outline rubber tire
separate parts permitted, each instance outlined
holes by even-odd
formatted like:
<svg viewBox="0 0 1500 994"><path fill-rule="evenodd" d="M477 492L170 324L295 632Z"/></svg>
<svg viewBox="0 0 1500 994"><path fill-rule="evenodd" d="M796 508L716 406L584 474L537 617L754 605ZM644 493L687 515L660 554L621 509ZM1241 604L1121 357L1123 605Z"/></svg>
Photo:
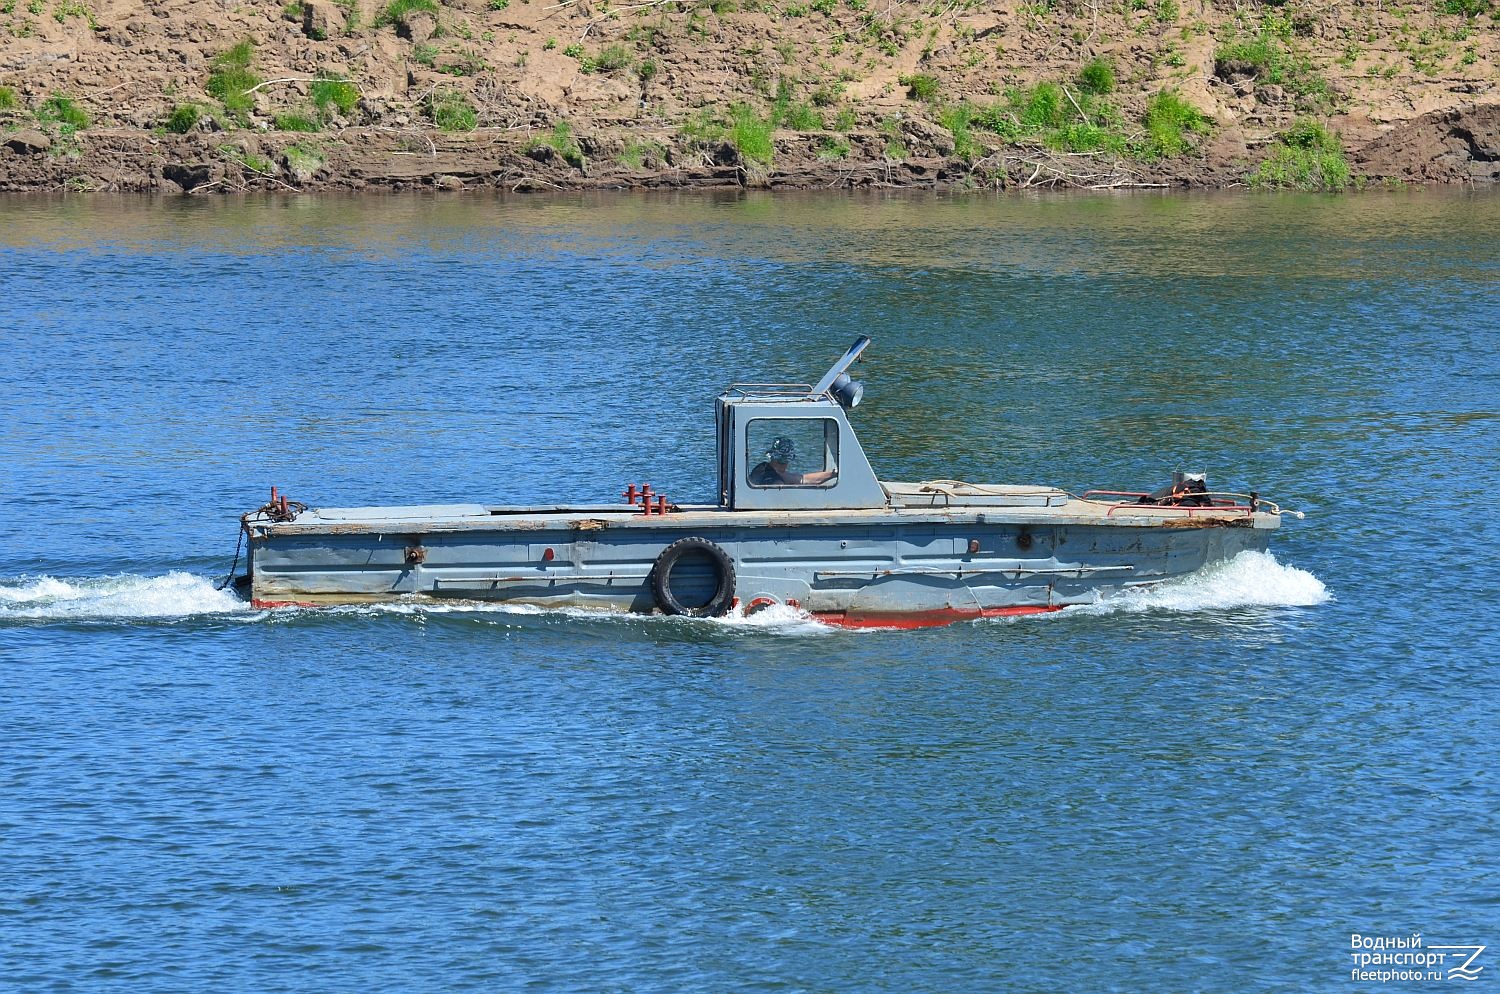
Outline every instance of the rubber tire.
<svg viewBox="0 0 1500 994"><path fill-rule="evenodd" d="M689 537L677 541L666 547L655 561L650 578L651 587L656 604L664 614L692 617L718 617L727 614L733 605L736 582L736 574L732 560L723 548L705 538ZM716 593L707 604L697 607L687 607L681 604L671 591L670 582L672 569L685 554L695 551L705 552L714 563L718 576Z"/></svg>

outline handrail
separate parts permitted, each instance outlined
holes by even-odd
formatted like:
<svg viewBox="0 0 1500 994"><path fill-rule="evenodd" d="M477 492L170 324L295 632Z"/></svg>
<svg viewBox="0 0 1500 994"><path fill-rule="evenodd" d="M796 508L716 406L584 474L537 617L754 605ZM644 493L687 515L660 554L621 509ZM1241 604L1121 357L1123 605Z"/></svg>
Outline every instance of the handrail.
<svg viewBox="0 0 1500 994"><path fill-rule="evenodd" d="M1214 491L1196 491L1173 495L1185 500L1192 498L1228 498L1244 501L1248 503L1211 503L1207 506L1186 504L1180 501L1176 503L1141 503L1137 501L1111 503L1107 516L1113 515L1114 510L1127 507L1143 509L1161 509L1195 511L1241 511L1252 513L1259 511L1276 515L1282 514L1283 510L1278 503L1254 494ZM1151 496L1145 492L1090 490L1084 492L1078 499L1094 503L1110 503L1092 499L1092 495L1120 496L1141 498Z"/></svg>
<svg viewBox="0 0 1500 994"><path fill-rule="evenodd" d="M1181 495L1185 498L1191 497L1243 499L1251 503L1213 502L1207 505L1190 504L1183 502L1164 504L1133 501L1111 503L1106 512L1106 517L1111 517L1118 510L1186 512L1188 517L1205 512L1233 512L1253 516L1257 511L1279 516L1284 512L1277 503L1252 495L1227 492L1207 491ZM1089 500L1090 503L1107 503L1102 501ZM1087 495L1080 500L1088 500Z"/></svg>
<svg viewBox="0 0 1500 994"><path fill-rule="evenodd" d="M802 383L755 383L734 383L725 389L725 394L737 392L742 396L804 397L812 388L810 384Z"/></svg>
<svg viewBox="0 0 1500 994"><path fill-rule="evenodd" d="M1184 512L1191 518L1195 513L1208 512L1238 512L1250 516L1257 512L1248 505L1228 505L1224 504L1203 506L1177 504L1173 505L1145 504L1126 502L1111 505L1106 512L1106 517L1112 517L1116 510L1129 509L1133 511L1157 511Z"/></svg>

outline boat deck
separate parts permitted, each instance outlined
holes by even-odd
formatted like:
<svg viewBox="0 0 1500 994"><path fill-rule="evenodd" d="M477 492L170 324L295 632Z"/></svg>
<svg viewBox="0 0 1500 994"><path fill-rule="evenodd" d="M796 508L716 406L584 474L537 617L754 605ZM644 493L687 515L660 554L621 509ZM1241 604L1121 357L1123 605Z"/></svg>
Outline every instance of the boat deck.
<svg viewBox="0 0 1500 994"><path fill-rule="evenodd" d="M918 485L889 484L895 494L917 498L884 508L829 510L733 510L715 505L679 505L667 515L645 515L637 504L492 506L474 503L308 509L293 521L279 522L253 517L247 522L266 535L426 533L504 530L705 528L809 525L990 524L1107 525L1117 527L1189 527L1234 524L1273 529L1279 527L1279 516L1265 512L1250 513L1247 508L1163 506L1081 499L1050 488L986 488L1024 492L1026 503L1001 503L997 493L984 494L988 501L930 492L902 494L901 489Z"/></svg>

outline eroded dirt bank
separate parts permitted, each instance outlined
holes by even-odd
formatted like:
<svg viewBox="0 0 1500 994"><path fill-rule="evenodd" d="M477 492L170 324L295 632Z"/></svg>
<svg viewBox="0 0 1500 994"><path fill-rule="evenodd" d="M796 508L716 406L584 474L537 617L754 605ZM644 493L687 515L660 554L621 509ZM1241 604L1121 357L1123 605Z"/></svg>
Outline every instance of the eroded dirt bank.
<svg viewBox="0 0 1500 994"><path fill-rule="evenodd" d="M511 0L310 0L295 2L0 0L0 190L231 191L249 189L551 188L698 186L1231 186L1274 178L1260 163L1316 147L1319 183L1342 162L1355 182L1493 182L1500 178L1499 19L1488 0L1427 0L1409 7L1359 3L1218 6L1186 0L1126 0L1116 4L713 0L704 3Z"/></svg>

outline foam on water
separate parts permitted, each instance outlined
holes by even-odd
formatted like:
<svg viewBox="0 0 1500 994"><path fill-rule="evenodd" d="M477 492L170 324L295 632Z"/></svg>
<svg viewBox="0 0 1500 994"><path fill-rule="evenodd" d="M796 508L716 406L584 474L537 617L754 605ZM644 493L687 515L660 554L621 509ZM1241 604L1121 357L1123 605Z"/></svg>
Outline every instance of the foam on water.
<svg viewBox="0 0 1500 994"><path fill-rule="evenodd" d="M124 575L95 578L26 577L0 583L0 619L108 620L113 619L168 619L232 613L255 617L284 616L282 611L258 612L228 590L218 590L211 579L175 570L159 577ZM1234 558L1178 580L1130 591L1098 603L1067 608L1066 614L1107 614L1157 611L1194 612L1261 606L1314 606L1332 599L1324 584L1309 572L1280 563L1269 553L1245 552ZM624 614L577 608L547 609L535 606L470 601L447 603L401 601L383 604L305 609L330 614L466 615L483 614L549 616L587 621L621 621L663 624L703 624L783 635L825 635L837 630L798 610L778 604L747 616L739 609L722 618L702 619Z"/></svg>
<svg viewBox="0 0 1500 994"><path fill-rule="evenodd" d="M1267 606L1314 606L1333 599L1325 585L1310 572L1278 562L1272 553L1245 551L1233 558L1184 577L1147 588L1138 588L1096 603L1068 608L1064 613L1108 614L1121 612L1136 613L1154 611L1193 612Z"/></svg>
<svg viewBox="0 0 1500 994"><path fill-rule="evenodd" d="M816 620L804 612L784 605L773 605L748 616L738 607L727 615L717 618L691 618L678 616L650 615L574 607L548 608L527 604L510 604L482 601L456 601L443 603L421 600L405 600L385 603L298 609L332 614L425 616L432 615L487 615L542 616L571 619L583 622L621 622L670 625L711 625L789 635L815 635L828 634L837 630Z"/></svg>
<svg viewBox="0 0 1500 994"><path fill-rule="evenodd" d="M89 578L26 577L9 581L0 581L0 619L56 619L60 620L165 619L251 611L249 605L229 591L217 590L211 580L180 571L174 571L158 577L129 575Z"/></svg>
<svg viewBox="0 0 1500 994"><path fill-rule="evenodd" d="M776 604L764 608L750 615L745 615L742 608L738 608L722 618L706 619L716 624L732 627L765 631L791 635L823 635L838 631L834 627L821 623L803 611L783 604Z"/></svg>
<svg viewBox="0 0 1500 994"><path fill-rule="evenodd" d="M1326 587L1313 573L1280 563L1269 553L1245 552L1192 575L1147 588L1134 589L1100 602L1066 608L1063 614L1143 613L1152 611L1199 612L1262 606L1312 606L1332 600ZM359 614L404 614L408 615L481 614L545 616L574 619L583 622L620 622L671 625L708 625L790 636L815 636L850 631L822 623L802 611L779 603L747 616L740 607L723 617L705 619L632 614L583 608L544 608L532 605L471 601L440 603L414 600L381 604L309 609L314 611ZM1004 619L1005 624L1035 620L1029 617ZM883 629L855 629L859 632L875 632Z"/></svg>

